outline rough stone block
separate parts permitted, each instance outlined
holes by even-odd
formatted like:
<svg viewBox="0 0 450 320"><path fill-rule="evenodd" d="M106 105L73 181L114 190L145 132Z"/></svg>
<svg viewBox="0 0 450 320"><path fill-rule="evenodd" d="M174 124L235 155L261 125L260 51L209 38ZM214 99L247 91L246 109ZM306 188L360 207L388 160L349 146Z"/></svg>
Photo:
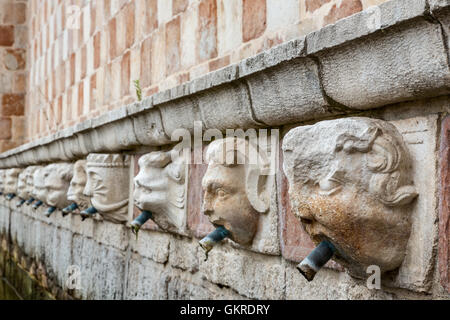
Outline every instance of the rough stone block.
<svg viewBox="0 0 450 320"><path fill-rule="evenodd" d="M327 269L321 270L316 276L313 281L309 282L299 273L294 264L287 263L285 271L286 275L286 300L350 300L377 300L375 299L387 300L394 299L395 295L386 292L382 290L371 290L367 288L365 281L356 280L345 273L340 273Z"/></svg>
<svg viewBox="0 0 450 320"><path fill-rule="evenodd" d="M239 294L249 298L258 299L283 299L285 292L284 288L285 284L285 278L284 267L279 257L272 257L235 249L223 246L216 246L209 254L209 260L203 261L204 253L198 258L202 261L200 267L200 272L205 276L207 280L220 285L228 286L238 292Z"/></svg>
<svg viewBox="0 0 450 320"><path fill-rule="evenodd" d="M268 125L277 125L301 121L317 117L322 114L328 113L326 108L327 104L321 90L317 64L310 59L299 59L284 63L274 68L250 76L245 80L249 87L252 105L256 119Z"/></svg>
<svg viewBox="0 0 450 320"><path fill-rule="evenodd" d="M200 247L198 243L195 239L191 240L191 239L188 240L184 238L179 239L177 238L171 238L170 240L169 263L172 267L187 271L191 273L197 272L199 267L199 256Z"/></svg>
<svg viewBox="0 0 450 320"><path fill-rule="evenodd" d="M129 261L127 284L126 290L124 298L132 300L167 300L168 296L167 291L167 285L170 276L164 268L164 266L149 259L135 255L133 255Z"/></svg>
<svg viewBox="0 0 450 320"><path fill-rule="evenodd" d="M357 39L375 32L392 26L424 14L427 9L427 4L426 0L418 0L412 2L408 0L397 0L395 1L388 1L372 9L360 12L346 19L342 19L331 25L329 25L311 33L306 36L308 45L307 50L308 54L313 54L325 49L335 47L346 42Z"/></svg>
<svg viewBox="0 0 450 320"><path fill-rule="evenodd" d="M240 82L223 85L217 88L214 88L199 94L195 98L200 109L203 121L205 125L206 129L217 129L223 131L227 129L240 128L246 128L257 127L261 125L252 117L251 101L248 90L245 84Z"/></svg>
<svg viewBox="0 0 450 320"><path fill-rule="evenodd" d="M201 121L201 116L199 108L196 102L189 98L183 98L158 106L161 112L161 116L163 125L166 135L170 138L176 129L186 129L193 133L194 125L194 121Z"/></svg>
<svg viewBox="0 0 450 320"><path fill-rule="evenodd" d="M431 272L434 264L434 255L433 253L436 249L438 240L437 237L437 214L438 200L436 196L436 164L435 155L437 151L437 145L435 133L437 132L437 115L422 117L418 117L402 120L396 120L391 122L402 134L413 159L413 177L418 195L411 212L411 217L412 227L405 258L399 270L393 285L417 291L426 291L430 290L432 282L432 276Z"/></svg>
<svg viewBox="0 0 450 320"><path fill-rule="evenodd" d="M93 239L100 244L118 249L124 251L128 247L129 243L129 231L125 225L120 224L112 223L108 221L95 221L94 219Z"/></svg>
<svg viewBox="0 0 450 320"><path fill-rule="evenodd" d="M170 139L166 135L162 123L161 114L158 109L154 109L139 114L133 117L133 126L135 135L138 142L144 145L155 146L169 143Z"/></svg>
<svg viewBox="0 0 450 320"><path fill-rule="evenodd" d="M152 260L159 263L164 263L168 261L169 255L169 251L170 235L168 234L157 232L151 232L143 230L139 231L139 236L137 240L133 236L130 240L130 244L133 251L144 257Z"/></svg>
<svg viewBox="0 0 450 320"><path fill-rule="evenodd" d="M322 76L323 86L327 95L339 103L351 108L364 110L415 98L421 98L450 92L450 72L447 60L447 55L444 45L444 39L439 25L431 23L423 19L417 19L402 25L393 27L389 32L376 34L368 38L352 42L335 49L317 54L322 66ZM422 43L427 43L426 47Z"/></svg>

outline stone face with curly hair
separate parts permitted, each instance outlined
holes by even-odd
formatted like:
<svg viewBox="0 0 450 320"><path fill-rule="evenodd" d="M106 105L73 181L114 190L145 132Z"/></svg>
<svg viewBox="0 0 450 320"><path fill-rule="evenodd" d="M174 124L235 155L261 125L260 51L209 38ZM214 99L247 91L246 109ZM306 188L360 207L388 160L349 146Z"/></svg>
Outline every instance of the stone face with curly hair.
<svg viewBox="0 0 450 320"><path fill-rule="evenodd" d="M401 135L393 125L385 121L374 119L357 117L319 122L311 126L305 126L292 129L283 139L283 168L289 183L289 194L293 212L301 221L306 231L317 245L323 240L331 241L337 249L335 260L348 268L353 275L364 276L368 265L378 265L383 272L395 269L402 263L410 231L410 224L408 204L417 196L411 176L412 164L408 150Z"/></svg>

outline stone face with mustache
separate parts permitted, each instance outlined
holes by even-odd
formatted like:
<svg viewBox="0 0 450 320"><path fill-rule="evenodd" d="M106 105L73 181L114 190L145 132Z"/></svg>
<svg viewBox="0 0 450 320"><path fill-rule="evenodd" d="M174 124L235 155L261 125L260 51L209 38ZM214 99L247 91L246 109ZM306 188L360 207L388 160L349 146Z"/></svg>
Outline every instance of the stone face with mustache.
<svg viewBox="0 0 450 320"><path fill-rule="evenodd" d="M87 158L87 163L86 167L87 175L87 182L84 191L85 196L91 197L91 205L101 214L104 219L119 223L127 222L128 201L129 197L130 161L129 156L118 154L90 154Z"/></svg>
<svg viewBox="0 0 450 320"><path fill-rule="evenodd" d="M408 150L401 135L393 125L385 121L367 118L348 118L328 121L323 121L311 126L304 126L292 129L283 139L283 168L289 183L289 195L293 211L315 244L325 240L332 243L337 249L334 259L349 270L352 275L364 277L368 266L377 264L383 273L398 268L403 261L410 231L409 203L417 196L411 177L412 166Z"/></svg>

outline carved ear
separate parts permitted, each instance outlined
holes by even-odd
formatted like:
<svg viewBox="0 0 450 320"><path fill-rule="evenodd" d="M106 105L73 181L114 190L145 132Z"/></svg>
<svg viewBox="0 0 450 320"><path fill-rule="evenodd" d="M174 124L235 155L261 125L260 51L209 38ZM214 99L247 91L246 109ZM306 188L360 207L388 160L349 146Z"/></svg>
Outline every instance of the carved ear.
<svg viewBox="0 0 450 320"><path fill-rule="evenodd" d="M397 189L396 192L388 197L381 199L384 204L388 206L398 206L407 204L413 200L418 194L413 186L404 186Z"/></svg>
<svg viewBox="0 0 450 320"><path fill-rule="evenodd" d="M248 171L246 181L246 190L247 196L251 204L256 211L260 213L265 213L269 208L269 204L270 200L269 195L267 188L267 175L261 175L261 171L258 167L252 168L251 165Z"/></svg>

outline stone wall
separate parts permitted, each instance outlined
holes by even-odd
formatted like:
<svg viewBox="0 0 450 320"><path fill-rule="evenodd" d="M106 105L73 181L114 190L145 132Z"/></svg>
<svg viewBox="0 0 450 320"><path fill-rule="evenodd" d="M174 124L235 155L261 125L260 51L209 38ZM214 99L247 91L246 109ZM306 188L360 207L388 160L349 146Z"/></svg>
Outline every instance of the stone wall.
<svg viewBox="0 0 450 320"><path fill-rule="evenodd" d="M26 17L27 11L27 1L3 0L0 3L0 107L0 151L2 152L18 146L24 142L25 138L25 121L24 116L26 95L27 71L27 52L28 40L27 21Z"/></svg>
<svg viewBox="0 0 450 320"><path fill-rule="evenodd" d="M81 107L77 116L61 126L50 126L54 133L0 154L0 169L42 167L42 178L35 174L29 185L56 194L66 204L77 171L65 172L75 161L86 160L82 192L88 199L88 204L63 217L58 209L63 209L51 196L36 197L34 192L21 196L24 187L15 186L0 197L0 229L3 249L55 296L61 298L106 299L234 299L449 299L448 222L448 116L450 112L449 21L449 0L391 0L371 10L366 10L242 60L184 82L158 86L158 92L138 102L131 98L132 88L124 89L116 77L111 92L122 100L109 100L101 114L92 113L90 118L81 116L92 104L71 103ZM359 155L352 166L332 171L351 173L340 180L343 186L353 184L350 178L370 185L352 196L356 200L381 188L391 194L376 193L360 210L368 213L367 223L344 224L345 234L361 234L359 227L367 228L367 236L348 246L358 253L368 241L375 254L394 246L392 239L405 241L404 248L387 252L399 263L388 269L381 279L381 289L369 289L366 274L355 276L349 266L369 264L358 256L352 261L341 255L350 249L341 246L335 258L319 271L312 282L307 282L295 267L314 247L317 241L305 225L312 218L299 217L299 210L317 203L300 204L293 199L297 175L287 172L286 136L297 128L327 124L344 132L327 146L319 133L306 145L304 154L318 154L309 171L318 170L339 152L347 152L346 160ZM272 136L278 144L263 151L279 160L274 173L263 180L249 180L256 171L228 174L235 185L244 185L237 191L240 200L231 215L248 214L251 224L240 226L252 236L244 241L234 233L211 251L207 261L198 241L224 221L215 220L207 205L210 188L205 179L212 164L207 161L183 166L168 160L168 152L175 148L180 127L187 141L199 134L221 135L228 129L273 129ZM302 13L320 14L318 28L341 17L336 8L355 8L354 1L305 1ZM352 200L348 206L320 205L315 213L335 213L335 227L347 220ZM126 33L125 14L133 4L123 1L124 6L106 6L122 17L108 20L114 30ZM270 27L270 2L242 1L242 10L262 21L257 9L266 4L266 28ZM358 134L336 124L349 118L366 123L379 123ZM116 36L116 43L112 65L121 66L128 50L123 46L128 38ZM269 34L261 25L241 26L254 38L241 41L251 43ZM142 210L153 211L152 220L143 225L136 239L134 221ZM66 286L71 267L77 267L81 281L81 289L71 290ZM218 140L193 145L191 156L193 160ZM164 15L166 37L172 22L183 18L184 13ZM72 89L91 81L80 81L84 69L74 68ZM34 209L20 201L30 197L47 203ZM12 186L13 170L4 178L0 175L1 188ZM76 39L90 39L99 30L89 27ZM157 65L178 75L177 63ZM60 6L40 6L44 18ZM200 12L212 9L194 1L188 3ZM373 157L369 172L360 168L366 157ZM150 199L153 191L162 192L167 190L167 198ZM88 205L100 212L84 221ZM371 234L374 229L384 235L382 243ZM173 1L171 9L183 7L179 1ZM342 136L350 142L336 146ZM292 170L306 170L297 164ZM411 231L399 230L399 224ZM384 142L375 143L380 135ZM144 163L147 156L154 162Z"/></svg>
<svg viewBox="0 0 450 320"><path fill-rule="evenodd" d="M438 242L438 213L437 209L439 181L431 177L440 175L437 160L441 130L439 129L443 114L449 112L450 100L446 97L405 103L357 115L383 119L395 125L402 134L414 156L415 182L420 196L412 208L413 227L404 263L393 279L383 277L381 290L367 288L365 279L354 279L337 264L331 265L319 272L313 282L307 282L294 266L312 249L311 241L301 228L300 223L289 211L289 205L285 200L284 174L280 170L276 175L276 191L272 193L278 230L264 234L263 238L276 240L276 250L266 254L259 248L245 248L230 241L216 247L210 253L207 261L198 241L212 229L205 216L199 220L201 200L188 199L187 208L189 223L186 235L156 230L154 224L144 227L137 238L126 225L92 219L82 221L79 214L72 214L64 217L58 212L47 218L45 214L47 207L34 210L29 206L17 207L18 200L7 201L2 197L0 208L0 232L2 236L2 247L9 250L18 263L58 298L107 299L339 299L446 299L450 298L443 282L448 268L442 260L446 249L445 236L441 236ZM67 290L69 266L77 266L80 272L81 290ZM189 165L189 190L197 191L204 172L197 173L196 165ZM129 216L136 216L135 210L131 209ZM444 254L437 256L438 247ZM283 132L293 127L289 125ZM422 111L426 105L427 112Z"/></svg>
<svg viewBox="0 0 450 320"><path fill-rule="evenodd" d="M28 2L28 22L30 33L28 44L29 56L29 85L26 113L27 141L31 141L137 100L133 81L139 79L143 97L177 86L261 52L279 44L303 35L374 5L382 3L386 0L331 0L327 1L305 0L200 0L109 0L43 1L33 0Z"/></svg>

